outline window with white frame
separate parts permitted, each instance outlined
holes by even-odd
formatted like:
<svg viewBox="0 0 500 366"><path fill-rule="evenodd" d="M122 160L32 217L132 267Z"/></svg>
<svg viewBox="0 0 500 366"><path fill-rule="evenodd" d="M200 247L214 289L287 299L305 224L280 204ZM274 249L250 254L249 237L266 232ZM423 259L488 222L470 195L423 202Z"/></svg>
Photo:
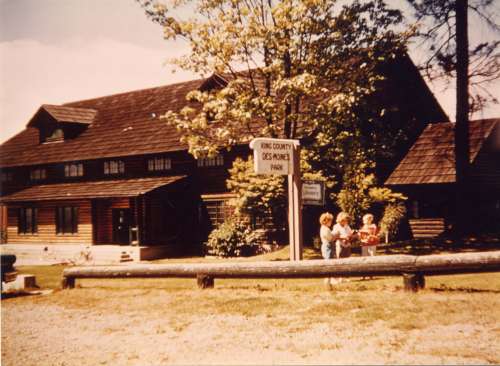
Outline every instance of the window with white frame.
<svg viewBox="0 0 500 366"><path fill-rule="evenodd" d="M47 173L45 168L35 168L37 169L32 169L30 172L30 180L34 181L43 180L47 178Z"/></svg>
<svg viewBox="0 0 500 366"><path fill-rule="evenodd" d="M197 167L202 167L223 166L224 162L223 156L220 154L214 157L201 157L197 159Z"/></svg>
<svg viewBox="0 0 500 366"><path fill-rule="evenodd" d="M104 164L104 174L107 175L123 174L125 170L125 166L123 161L121 160L115 160L111 161L105 161Z"/></svg>
<svg viewBox="0 0 500 366"><path fill-rule="evenodd" d="M83 163L69 163L64 165L64 171L65 177L78 177L83 176Z"/></svg>
<svg viewBox="0 0 500 366"><path fill-rule="evenodd" d="M161 171L170 170L171 168L171 160L170 158L162 157L155 157L153 158L149 158L147 162L147 167L148 171Z"/></svg>

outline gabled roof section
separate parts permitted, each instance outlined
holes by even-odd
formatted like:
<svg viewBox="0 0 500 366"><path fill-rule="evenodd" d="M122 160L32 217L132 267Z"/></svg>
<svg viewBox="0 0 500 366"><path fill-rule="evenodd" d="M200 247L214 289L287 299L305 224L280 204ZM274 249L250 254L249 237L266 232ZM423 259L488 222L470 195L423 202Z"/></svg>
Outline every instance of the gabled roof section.
<svg viewBox="0 0 500 366"><path fill-rule="evenodd" d="M56 122L61 123L77 123L86 125L91 124L94 120L97 114L97 110L88 108L78 108L65 106L44 104L39 109L32 118L28 124L28 127L34 126L36 124L37 118L39 114L42 110L46 111Z"/></svg>
<svg viewBox="0 0 500 366"><path fill-rule="evenodd" d="M386 185L427 184L434 183L455 183L454 131L455 123L438 123L428 125L404 158L385 182ZM470 163L474 162L484 143L496 129L500 128L500 119L486 119L482 120L469 121L469 139Z"/></svg>
<svg viewBox="0 0 500 366"><path fill-rule="evenodd" d="M41 106L59 122L64 122L77 123L88 124L92 123L96 116L98 110L87 108L78 108L65 106L51 105L46 104Z"/></svg>
<svg viewBox="0 0 500 366"><path fill-rule="evenodd" d="M200 84L199 89L201 91L205 91L213 89L222 88L226 87L228 83L228 80L223 75L215 73L210 76L210 77L206 79Z"/></svg>

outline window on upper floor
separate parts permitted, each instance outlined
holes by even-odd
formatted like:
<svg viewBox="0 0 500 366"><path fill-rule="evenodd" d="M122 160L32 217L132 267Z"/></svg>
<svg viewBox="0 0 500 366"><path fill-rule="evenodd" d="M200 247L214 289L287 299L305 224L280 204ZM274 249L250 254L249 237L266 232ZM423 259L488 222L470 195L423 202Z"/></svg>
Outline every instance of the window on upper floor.
<svg viewBox="0 0 500 366"><path fill-rule="evenodd" d="M13 180L13 172L0 171L0 182L5 183L14 181Z"/></svg>
<svg viewBox="0 0 500 366"><path fill-rule="evenodd" d="M37 208L29 207L24 207L19 209L18 214L18 234L33 234L38 232L37 220L38 218L38 212Z"/></svg>
<svg viewBox="0 0 500 366"><path fill-rule="evenodd" d="M171 168L171 160L170 158L162 157L155 157L153 158L149 158L147 162L147 167L148 171L161 171L170 170Z"/></svg>
<svg viewBox="0 0 500 366"><path fill-rule="evenodd" d="M46 136L45 137L44 142L50 142L63 141L64 139L64 133L63 129L59 128L55 128Z"/></svg>
<svg viewBox="0 0 500 366"><path fill-rule="evenodd" d="M78 207L74 206L66 206L62 207L56 207L56 234L74 234L78 233Z"/></svg>
<svg viewBox="0 0 500 366"><path fill-rule="evenodd" d="M111 161L105 161L104 164L104 174L106 175L110 175L123 174L125 171L125 166L124 161L120 160L113 160Z"/></svg>
<svg viewBox="0 0 500 366"><path fill-rule="evenodd" d="M65 177L79 177L83 176L83 163L69 163L64 165L64 173Z"/></svg>
<svg viewBox="0 0 500 366"><path fill-rule="evenodd" d="M30 180L34 181L43 180L47 178L47 173L45 168L35 168L37 169L32 169L30 172Z"/></svg>
<svg viewBox="0 0 500 366"><path fill-rule="evenodd" d="M202 167L223 166L224 162L223 156L220 154L214 157L202 157L197 159L197 167Z"/></svg>

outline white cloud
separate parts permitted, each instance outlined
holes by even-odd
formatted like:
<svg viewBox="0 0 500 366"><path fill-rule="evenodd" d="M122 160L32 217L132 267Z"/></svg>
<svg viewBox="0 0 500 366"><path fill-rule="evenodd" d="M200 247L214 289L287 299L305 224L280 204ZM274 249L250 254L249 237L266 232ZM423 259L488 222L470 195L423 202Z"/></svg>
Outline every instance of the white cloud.
<svg viewBox="0 0 500 366"><path fill-rule="evenodd" d="M166 57L174 57L185 50L181 47L172 48L167 42L164 49L153 49L109 39L100 39L90 42L79 39L74 39L60 44L47 44L32 40L20 40L0 43L0 120L1 124L0 143L21 130L42 103L56 104L167 84L198 77L186 72L170 73L171 66L165 66Z"/></svg>

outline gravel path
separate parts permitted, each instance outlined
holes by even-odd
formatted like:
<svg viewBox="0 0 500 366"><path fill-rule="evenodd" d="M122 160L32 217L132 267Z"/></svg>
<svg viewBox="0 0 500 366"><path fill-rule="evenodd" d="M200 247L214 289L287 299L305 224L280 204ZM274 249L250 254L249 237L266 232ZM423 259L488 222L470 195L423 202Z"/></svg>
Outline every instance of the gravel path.
<svg viewBox="0 0 500 366"><path fill-rule="evenodd" d="M215 297L196 290L179 290L174 293L164 290L126 291L77 289L40 296L21 297L3 300L1 304L2 324L2 365L66 365L148 365L181 364L475 364L500 363L500 328L494 317L478 307L475 321L446 322L407 329L389 328L387 320L378 320L365 323L354 320L357 308L347 312L342 316L325 317L323 322L318 310L333 297L325 292L310 298L307 306L300 302L300 294L282 290L258 295L257 290L235 290L232 299L228 299L229 291L220 291ZM249 296L253 296L274 309L269 311L253 311ZM445 300L458 301L475 301L472 294L459 294ZM183 301L190 310L195 302L200 302L200 312L184 311ZM211 305L220 307L220 297L225 297L224 307L219 311L212 311ZM295 298L300 308L292 309ZM495 300L498 305L498 294L493 294Z"/></svg>

